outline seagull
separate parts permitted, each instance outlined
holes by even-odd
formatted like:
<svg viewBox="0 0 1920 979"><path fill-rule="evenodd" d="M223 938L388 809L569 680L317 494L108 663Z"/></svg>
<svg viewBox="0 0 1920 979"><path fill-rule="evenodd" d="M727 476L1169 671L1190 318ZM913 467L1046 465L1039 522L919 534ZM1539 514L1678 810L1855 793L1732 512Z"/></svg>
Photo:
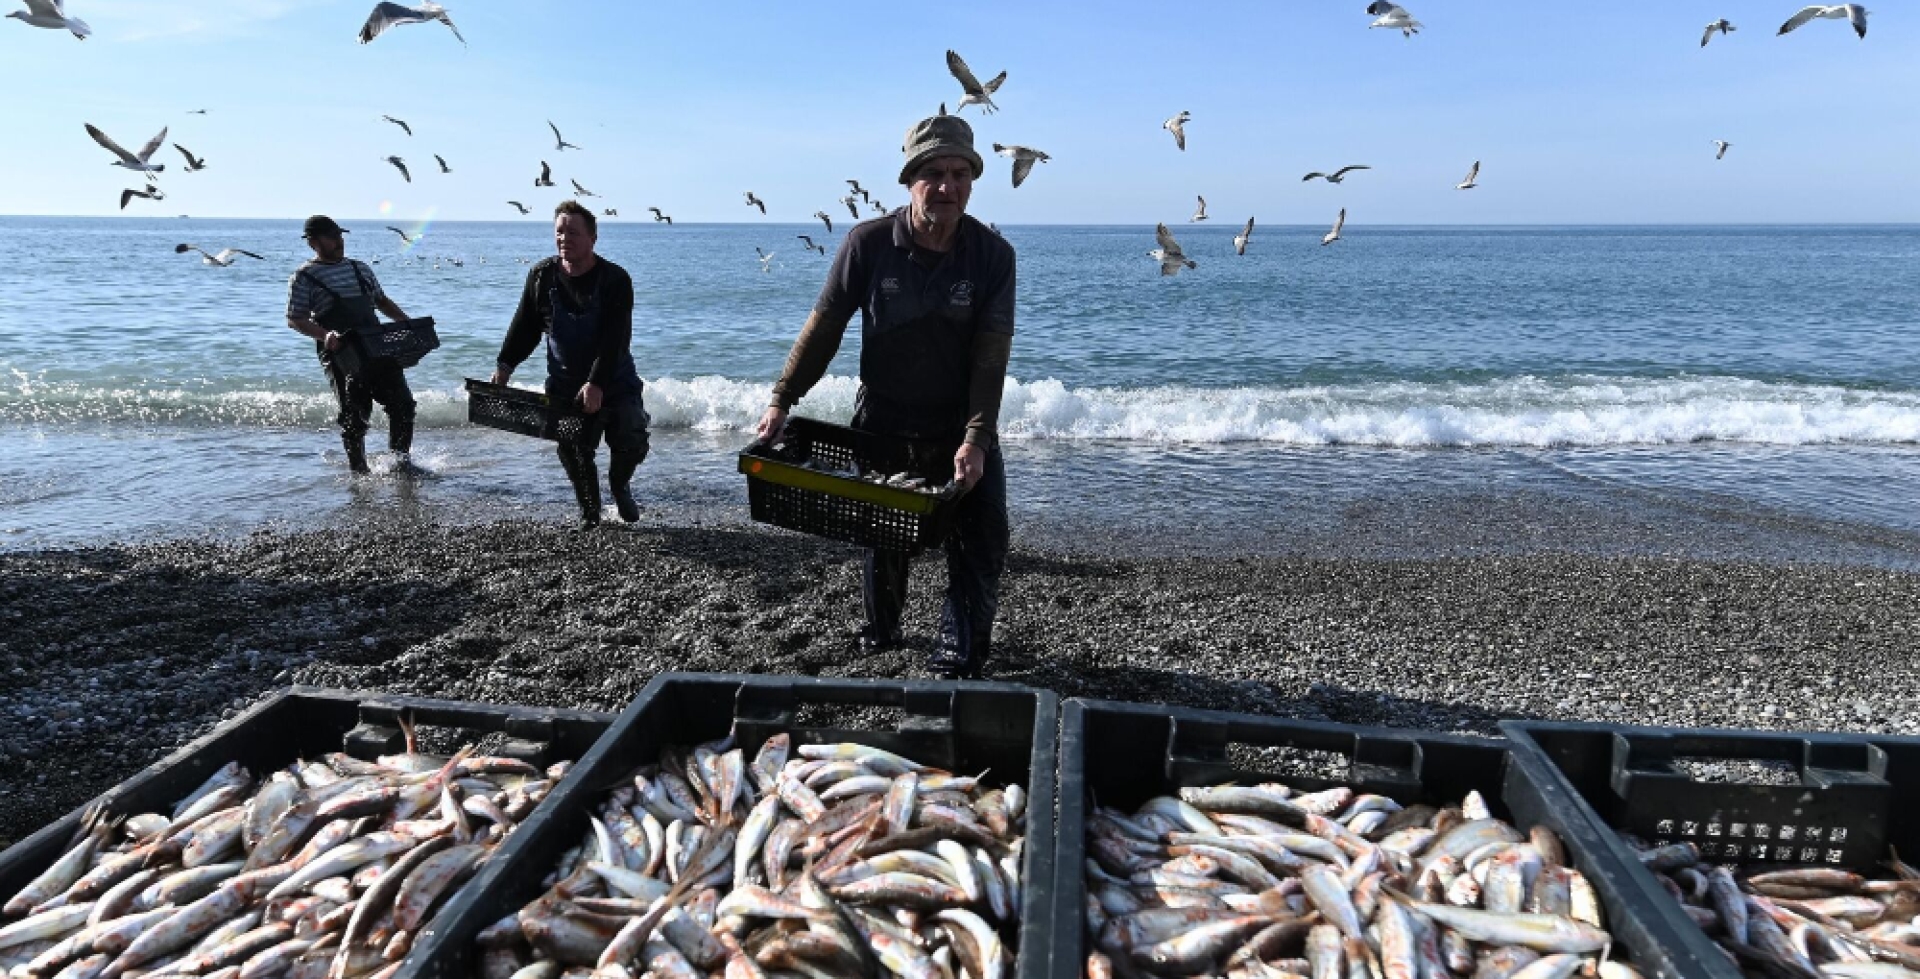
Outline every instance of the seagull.
<svg viewBox="0 0 1920 979"><path fill-rule="evenodd" d="M381 118L385 121L389 122L403 129L410 138L413 134L410 125L404 121L389 115L383 115Z"/></svg>
<svg viewBox="0 0 1920 979"><path fill-rule="evenodd" d="M807 249L815 251L824 256L826 252L825 246L821 245L815 244L809 235L801 234L795 237L802 241Z"/></svg>
<svg viewBox="0 0 1920 979"><path fill-rule="evenodd" d="M1017 145L1004 145L996 142L992 144L996 153L1010 158L1014 161L1012 169L1012 184L1015 188L1019 187L1032 169L1036 161L1047 161L1051 158L1045 153L1036 149Z"/></svg>
<svg viewBox="0 0 1920 979"><path fill-rule="evenodd" d="M1477 178L1480 168L1480 161L1475 160L1468 173L1463 181L1456 185L1456 189L1461 190L1474 189L1477 185Z"/></svg>
<svg viewBox="0 0 1920 979"><path fill-rule="evenodd" d="M13 11L7 14L8 18L18 19L31 26L49 29L64 29L69 31L78 39L85 40L91 33L91 28L83 21L65 16L63 0L23 0L27 9L23 11Z"/></svg>
<svg viewBox="0 0 1920 979"><path fill-rule="evenodd" d="M131 198L138 197L156 201L164 200L166 195L157 187L149 185L145 190L126 189L121 192L120 207L124 211Z"/></svg>
<svg viewBox="0 0 1920 979"><path fill-rule="evenodd" d="M847 206L853 219L858 220L859 214L855 198L851 193L845 197L838 200L839 202Z"/></svg>
<svg viewBox="0 0 1920 979"><path fill-rule="evenodd" d="M530 213L530 209L522 203L517 201L508 201L507 203L517 209L523 217Z"/></svg>
<svg viewBox="0 0 1920 979"><path fill-rule="evenodd" d="M358 35L360 43L367 44L391 27L437 21L446 25L464 46L466 43L444 7L429 0L423 0L416 6L411 7L391 2L377 3Z"/></svg>
<svg viewBox="0 0 1920 979"><path fill-rule="evenodd" d="M751 190L745 193L745 201L748 206L758 206L763 216L766 214L766 208L764 202L757 198Z"/></svg>
<svg viewBox="0 0 1920 979"><path fill-rule="evenodd" d="M618 217L618 210L613 208L607 208L603 210L603 216L610 217Z"/></svg>
<svg viewBox="0 0 1920 979"><path fill-rule="evenodd" d="M397 156L390 156L385 159L399 170L407 182L411 182L410 172L402 159Z"/></svg>
<svg viewBox="0 0 1920 979"><path fill-rule="evenodd" d="M1181 248L1164 223L1159 223L1156 228L1156 238L1159 248L1148 252L1149 256L1160 262L1160 275L1171 276L1177 274L1182 266L1191 269L1197 268L1197 263L1186 258Z"/></svg>
<svg viewBox="0 0 1920 979"><path fill-rule="evenodd" d="M419 236L410 236L401 229L391 226L386 226L386 229L391 231L400 237L405 245L413 245L419 240Z"/></svg>
<svg viewBox="0 0 1920 979"><path fill-rule="evenodd" d="M575 197L597 197L598 195L585 188L577 179L570 179L570 182L575 189Z"/></svg>
<svg viewBox="0 0 1920 979"><path fill-rule="evenodd" d="M873 199L869 201L870 205L873 209L875 215L882 216L887 215L889 212L885 205L877 199Z"/></svg>
<svg viewBox="0 0 1920 979"><path fill-rule="evenodd" d="M147 143L137 155L129 153L100 130L90 124L85 124L86 131L99 145L116 155L119 159L112 164L134 171L149 174L161 172L165 169L164 165L149 163L151 158L165 140L167 129L163 128L160 133Z"/></svg>
<svg viewBox="0 0 1920 979"><path fill-rule="evenodd" d="M1792 31L1814 19L1844 19L1849 21L1858 36L1863 39L1866 35L1869 11L1859 4L1850 3L1839 5L1814 5L1805 7L1788 20L1778 31L1778 35L1783 35Z"/></svg>
<svg viewBox="0 0 1920 979"><path fill-rule="evenodd" d="M172 144L186 159L185 172L195 172L206 169L204 158L197 158L189 151L178 143Z"/></svg>
<svg viewBox="0 0 1920 979"><path fill-rule="evenodd" d="M559 152L568 149L581 149L576 145L564 140L556 126L549 119L548 124L554 135L556 140L556 151Z"/></svg>
<svg viewBox="0 0 1920 979"><path fill-rule="evenodd" d="M1705 47L1717 31L1724 35L1738 29L1728 20L1724 18L1707 24L1700 43L1700 47Z"/></svg>
<svg viewBox="0 0 1920 979"><path fill-rule="evenodd" d="M1172 132L1178 148L1184 152L1185 146L1184 126L1191 118L1190 112L1184 110L1176 116L1167 120L1163 124L1163 128Z"/></svg>
<svg viewBox="0 0 1920 979"><path fill-rule="evenodd" d="M228 267L233 264L237 256L245 256L264 261L264 257L249 251L230 248L221 250L216 254L211 254L196 245L188 244L178 244L175 249L175 253L185 253L189 251L198 251L203 257L203 264L218 267Z"/></svg>
<svg viewBox="0 0 1920 979"><path fill-rule="evenodd" d="M1254 228L1254 218L1250 217L1242 231L1232 239L1237 254L1243 256Z"/></svg>
<svg viewBox="0 0 1920 979"><path fill-rule="evenodd" d="M825 225L827 232L832 233L832 221L828 214L824 211L816 211L813 216L823 221Z"/></svg>
<svg viewBox="0 0 1920 979"><path fill-rule="evenodd" d="M1367 13L1378 18L1368 28L1400 29L1407 38L1417 33L1424 25L1414 19L1408 11L1396 4L1382 0L1376 0L1367 6Z"/></svg>
<svg viewBox="0 0 1920 979"><path fill-rule="evenodd" d="M755 249L762 267L762 272L770 272L770 264L774 256L774 253L765 252L756 245Z"/></svg>
<svg viewBox="0 0 1920 979"><path fill-rule="evenodd" d="M1346 209L1342 207L1330 232L1323 237L1322 243L1323 247L1341 239L1341 233L1346 217Z"/></svg>
<svg viewBox="0 0 1920 979"><path fill-rule="evenodd" d="M853 194L857 194L864 200L869 200L870 196L868 191L861 187L858 181L853 179L849 179L845 181L850 185Z"/></svg>
<svg viewBox="0 0 1920 979"><path fill-rule="evenodd" d="M541 174L534 182L534 187L550 187L554 186L550 176L550 167L545 161L541 161Z"/></svg>
<svg viewBox="0 0 1920 979"><path fill-rule="evenodd" d="M438 154L433 154L434 158L438 164L443 174L450 174L452 171L443 158Z"/></svg>
<svg viewBox="0 0 1920 979"><path fill-rule="evenodd" d="M648 210L651 211L656 222L666 222L670 227L673 223L671 216L665 215L658 207L649 207Z"/></svg>
<svg viewBox="0 0 1920 979"><path fill-rule="evenodd" d="M1208 219L1206 212L1206 203L1203 196L1197 196L1198 206L1196 211L1190 219L1190 223L1204 221Z"/></svg>
<svg viewBox="0 0 1920 979"><path fill-rule="evenodd" d="M1715 139L1713 142L1716 145L1717 149L1715 160L1723 159L1727 150L1731 145L1729 141Z"/></svg>
<svg viewBox="0 0 1920 979"><path fill-rule="evenodd" d="M188 110L187 114L193 114L206 115L209 111L205 109L198 109L196 110Z"/></svg>
<svg viewBox="0 0 1920 979"><path fill-rule="evenodd" d="M1332 184L1339 184L1345 179L1345 175L1352 171L1370 169L1368 165L1349 165L1331 173L1311 172L1302 177L1303 182L1316 178L1321 178Z"/></svg>
<svg viewBox="0 0 1920 979"><path fill-rule="evenodd" d="M965 93L955 112L961 111L969 105L981 105L983 113L993 113L998 107L992 102L991 97L1005 81L1007 74L1004 70L983 85L976 78L961 57L950 48L946 53L947 67L961 85Z"/></svg>

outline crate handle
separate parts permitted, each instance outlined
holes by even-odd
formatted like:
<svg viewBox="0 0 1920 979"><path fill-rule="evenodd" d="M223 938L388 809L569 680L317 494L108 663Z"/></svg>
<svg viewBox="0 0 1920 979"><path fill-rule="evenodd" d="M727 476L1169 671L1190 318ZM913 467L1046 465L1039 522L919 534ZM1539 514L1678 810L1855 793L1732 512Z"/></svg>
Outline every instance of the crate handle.
<svg viewBox="0 0 1920 979"><path fill-rule="evenodd" d="M1229 721L1175 718L1170 722L1166 758L1168 776L1182 782L1187 774L1198 774L1212 779L1247 775L1231 759L1230 748L1235 745L1257 748L1281 747L1338 754L1346 757L1346 783L1391 796L1417 795L1421 789L1424 750L1416 738L1379 736L1344 730L1303 730L1280 721L1265 723L1258 719L1240 718Z"/></svg>
<svg viewBox="0 0 1920 979"><path fill-rule="evenodd" d="M1794 765L1802 786L1819 787L1836 784L1885 784L1887 761L1885 750L1865 741L1816 739L1797 736L1617 733L1613 742L1613 780L1615 791L1625 797L1634 778L1694 780L1673 766L1677 759L1690 758L1775 761Z"/></svg>
<svg viewBox="0 0 1920 979"><path fill-rule="evenodd" d="M923 717L945 731L953 728L956 706L955 690L913 684L899 685L821 680L773 682L750 680L741 684L735 699L734 720L793 728L800 707L812 704L859 706L898 707L911 717ZM927 724L913 725L916 731L927 731Z"/></svg>

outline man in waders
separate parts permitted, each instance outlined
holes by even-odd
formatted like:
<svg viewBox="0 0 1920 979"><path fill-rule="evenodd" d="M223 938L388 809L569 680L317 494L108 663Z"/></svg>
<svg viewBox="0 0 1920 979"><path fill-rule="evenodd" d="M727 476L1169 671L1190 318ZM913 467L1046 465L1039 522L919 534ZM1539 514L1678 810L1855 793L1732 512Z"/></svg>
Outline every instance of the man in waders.
<svg viewBox="0 0 1920 979"><path fill-rule="evenodd" d="M406 320L406 314L385 294L371 269L364 263L344 257L344 230L328 216L316 215L306 220L302 235L316 256L298 269L290 282L287 318L289 327L313 340L338 404L337 420L351 472L368 473L365 444L373 403L380 403L389 418L389 448L396 456L398 470L409 467L416 406L402 368L392 359L372 360L355 375L348 375L335 363L334 354L353 332L378 328L376 309L395 320Z"/></svg>
<svg viewBox="0 0 1920 979"><path fill-rule="evenodd" d="M841 244L826 283L789 356L757 432L762 441L777 440L790 409L824 376L855 310L861 314L860 387L852 425L859 429L931 442L942 460L951 454L953 479L969 490L960 502L956 531L946 544L948 579L938 647L929 660L929 670L946 677L976 676L988 657L1009 538L1005 478L996 427L1014 328L1015 256L1010 244L965 212L973 182L984 170L969 125L956 115L924 119L908 131L900 182L910 190L911 206L852 228ZM910 564L904 553L874 549L866 558L864 584L866 621L856 637L862 652L898 646Z"/></svg>
<svg viewBox="0 0 1920 979"><path fill-rule="evenodd" d="M603 434L610 450L609 487L620 518L631 524L640 515L631 491L631 477L649 452L649 418L642 401L642 387L630 349L634 300L633 282L625 269L594 254L598 228L592 211L570 199L555 209L554 237L557 255L533 265L500 352L491 381L502 385L544 339L547 357L546 395L556 403L576 402L587 419L577 440L559 442L558 455L575 491L584 527L599 524L602 507L595 453Z"/></svg>

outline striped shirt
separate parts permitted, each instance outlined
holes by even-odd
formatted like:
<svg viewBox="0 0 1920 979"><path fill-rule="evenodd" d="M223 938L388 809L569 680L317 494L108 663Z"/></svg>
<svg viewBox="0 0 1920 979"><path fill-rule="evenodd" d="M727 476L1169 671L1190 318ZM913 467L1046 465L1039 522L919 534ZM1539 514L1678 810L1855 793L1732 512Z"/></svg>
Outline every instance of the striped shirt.
<svg viewBox="0 0 1920 979"><path fill-rule="evenodd" d="M302 265L290 280L287 316L295 320L304 320L310 316L317 317L330 311L335 302L334 296L315 286L308 274L317 279L335 294L342 296L355 296L362 291L355 274L356 267L371 289L371 296L376 301L384 297L384 292L373 272L365 263L348 259L339 262L327 263L311 260Z"/></svg>

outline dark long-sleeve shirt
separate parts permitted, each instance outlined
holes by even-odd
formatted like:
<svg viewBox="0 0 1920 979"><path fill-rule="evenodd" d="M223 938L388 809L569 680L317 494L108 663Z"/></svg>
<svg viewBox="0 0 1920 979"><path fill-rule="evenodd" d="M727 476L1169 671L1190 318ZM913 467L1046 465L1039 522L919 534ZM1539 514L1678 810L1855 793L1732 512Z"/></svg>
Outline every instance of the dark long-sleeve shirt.
<svg viewBox="0 0 1920 979"><path fill-rule="evenodd" d="M557 258L547 258L536 264L529 272L522 295L497 358L499 367L510 373L540 346L552 322L552 287L558 281L561 300L572 313L582 311L598 289L601 305L598 334L598 353L589 372L588 381L602 387L614 379L632 342L634 293L631 277L623 268L600 258L584 276L566 276Z"/></svg>

